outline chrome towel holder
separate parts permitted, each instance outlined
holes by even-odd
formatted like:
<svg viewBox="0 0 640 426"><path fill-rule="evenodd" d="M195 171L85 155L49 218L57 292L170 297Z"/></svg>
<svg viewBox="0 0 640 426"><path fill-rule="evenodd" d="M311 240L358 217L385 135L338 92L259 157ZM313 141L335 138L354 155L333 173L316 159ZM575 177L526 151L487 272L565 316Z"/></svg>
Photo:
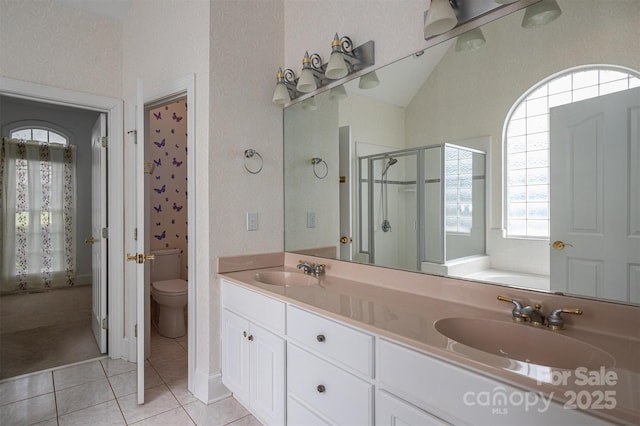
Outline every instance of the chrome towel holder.
<svg viewBox="0 0 640 426"><path fill-rule="evenodd" d="M260 173L263 168L263 159L260 153L253 149L246 149L244 152L244 166L247 171L252 174L256 174ZM255 158L253 157L257 157L259 163L259 167L255 168L250 168L247 163L247 159Z"/></svg>

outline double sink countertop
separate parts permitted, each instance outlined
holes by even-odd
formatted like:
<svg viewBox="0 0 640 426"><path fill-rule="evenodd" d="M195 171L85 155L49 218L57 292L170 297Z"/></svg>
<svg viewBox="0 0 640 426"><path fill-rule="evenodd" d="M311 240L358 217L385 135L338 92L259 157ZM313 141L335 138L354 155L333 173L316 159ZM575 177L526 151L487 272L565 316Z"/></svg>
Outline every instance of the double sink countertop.
<svg viewBox="0 0 640 426"><path fill-rule="evenodd" d="M326 272L318 277L318 285L288 286L267 284L256 279L258 273L277 271L303 274L295 267L301 256L285 253L281 262L268 258L257 259L250 256L219 259L220 277L242 286L401 343L435 357L530 391L551 395L562 404L571 396L586 390L590 397L607 390L613 396L614 408L587 411L615 422L640 424L640 310L636 307L529 291L448 278L304 256L306 261L326 264ZM589 345L595 346L594 352L610 354L607 370L589 366L577 365L561 369L496 355L460 343L442 334L436 327L437 321L453 317L467 328L488 334L505 330L515 331L513 338L518 338L518 327L522 327L523 340L533 332L538 341L546 345L545 336L549 336L546 360L554 361L554 354L564 358L573 338L579 341L580 359L589 360ZM512 305L497 300L498 295L510 297L528 304L541 303L544 314L557 307L580 308L585 312L580 318L565 314L566 330L552 331L543 326L536 330L528 323L513 323L511 316ZM563 371L568 380L557 381ZM607 376L609 383L597 383Z"/></svg>

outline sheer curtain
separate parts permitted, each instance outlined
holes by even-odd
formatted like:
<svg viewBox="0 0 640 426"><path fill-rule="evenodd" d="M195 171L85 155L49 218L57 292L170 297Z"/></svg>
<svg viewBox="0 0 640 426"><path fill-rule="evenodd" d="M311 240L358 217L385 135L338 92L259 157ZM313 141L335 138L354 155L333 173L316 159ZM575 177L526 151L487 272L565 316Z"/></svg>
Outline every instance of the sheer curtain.
<svg viewBox="0 0 640 426"><path fill-rule="evenodd" d="M76 276L75 227L76 205L75 146L3 138L0 150L0 212L1 217L0 288L2 292L18 292L74 285Z"/></svg>

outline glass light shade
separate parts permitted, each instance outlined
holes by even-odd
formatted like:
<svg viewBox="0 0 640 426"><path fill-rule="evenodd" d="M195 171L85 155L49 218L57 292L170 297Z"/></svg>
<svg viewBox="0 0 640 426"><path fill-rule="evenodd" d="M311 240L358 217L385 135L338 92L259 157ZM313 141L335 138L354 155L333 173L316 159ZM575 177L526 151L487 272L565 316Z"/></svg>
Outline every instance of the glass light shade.
<svg viewBox="0 0 640 426"><path fill-rule="evenodd" d="M332 100L336 100L338 101L344 99L348 97L348 95L343 85L342 85L331 88L329 92L329 98Z"/></svg>
<svg viewBox="0 0 640 426"><path fill-rule="evenodd" d="M358 87L361 89L370 89L375 87L379 85L379 80L375 71L373 71L360 77Z"/></svg>
<svg viewBox="0 0 640 426"><path fill-rule="evenodd" d="M273 103L281 105L285 104L291 101L289 93L284 83L278 81L275 88L272 100Z"/></svg>
<svg viewBox="0 0 640 426"><path fill-rule="evenodd" d="M486 41L482 32L480 28L475 28L458 36L456 41L455 48L455 52L467 52L471 51L476 50L486 43Z"/></svg>
<svg viewBox="0 0 640 426"><path fill-rule="evenodd" d="M554 0L543 0L526 8L521 26L524 28L533 28L550 23L561 15L561 10L556 1Z"/></svg>
<svg viewBox="0 0 640 426"><path fill-rule="evenodd" d="M310 68L303 68L299 79L296 87L299 92L306 93L311 92L317 89L317 84L312 71Z"/></svg>
<svg viewBox="0 0 640 426"><path fill-rule="evenodd" d="M313 111L317 110L318 107L314 96L311 97L306 99L301 102L301 108L304 110L309 111Z"/></svg>
<svg viewBox="0 0 640 426"><path fill-rule="evenodd" d="M442 34L454 28L458 22L455 13L448 0L431 0L431 4L426 14L424 29L424 37L426 38Z"/></svg>
<svg viewBox="0 0 640 426"><path fill-rule="evenodd" d="M339 79L345 77L348 73L348 69L342 53L338 51L335 51L331 53L329 61L325 72L325 76L329 79Z"/></svg>

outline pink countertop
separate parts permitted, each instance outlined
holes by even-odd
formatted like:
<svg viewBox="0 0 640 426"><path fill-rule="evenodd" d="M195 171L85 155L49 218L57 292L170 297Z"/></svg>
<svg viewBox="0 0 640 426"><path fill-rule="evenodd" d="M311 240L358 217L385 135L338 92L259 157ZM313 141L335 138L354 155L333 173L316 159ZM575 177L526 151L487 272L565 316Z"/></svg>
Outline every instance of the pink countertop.
<svg viewBox="0 0 640 426"><path fill-rule="evenodd" d="M295 267L301 255L285 253L284 257L273 254L271 258L240 257L219 259L219 269L223 278L266 295L283 300L407 345L430 355L535 392L553 393L554 398L563 402L567 391L596 390L614 391L616 405L615 409L590 410L592 414L618 422L640 425L640 308L636 307L509 288L466 281L304 256L305 260L326 264L326 273L320 276L319 286L287 287L266 284L256 281L256 273L262 271L299 271ZM615 367L607 369L615 372L617 376L616 385L579 387L570 379L566 385L555 385L549 382L550 374L558 369L494 355L458 343L439 333L433 325L437 320L450 317L476 318L480 321L502 321L511 323L511 305L497 300L498 295L515 298L527 304L542 303L544 313L555 307L581 308L585 313L577 319L565 314L567 328L559 332L543 329L539 332L558 333L585 342L609 353L615 359ZM516 324L522 327L533 327L528 324ZM550 351L563 351L551 346Z"/></svg>

